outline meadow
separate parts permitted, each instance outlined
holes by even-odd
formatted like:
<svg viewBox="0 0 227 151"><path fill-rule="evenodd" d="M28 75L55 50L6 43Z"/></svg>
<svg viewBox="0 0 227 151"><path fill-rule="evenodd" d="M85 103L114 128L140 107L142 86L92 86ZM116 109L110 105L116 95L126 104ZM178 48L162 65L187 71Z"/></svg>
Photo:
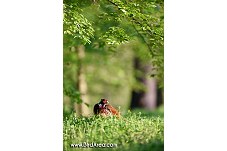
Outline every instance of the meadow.
<svg viewBox="0 0 227 151"><path fill-rule="evenodd" d="M98 116L82 117L77 117L72 114L72 115L64 119L63 139L64 147L64 151L89 150L103 150L125 151L123 150L138 151L140 150L145 151L164 151L164 122L163 107L154 112L149 112L142 110L133 111L129 111L124 115L120 118L114 117L102 117ZM85 142L88 143L94 143L98 144L100 143L117 144L117 147L110 148L92 147L80 147L82 148L75 147L71 147L71 144L80 144Z"/></svg>

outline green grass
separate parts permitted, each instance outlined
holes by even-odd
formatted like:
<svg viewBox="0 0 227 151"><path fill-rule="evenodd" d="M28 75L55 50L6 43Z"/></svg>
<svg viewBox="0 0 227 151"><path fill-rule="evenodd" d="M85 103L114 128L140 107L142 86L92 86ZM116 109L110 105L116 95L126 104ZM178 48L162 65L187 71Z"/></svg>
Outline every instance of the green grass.
<svg viewBox="0 0 227 151"><path fill-rule="evenodd" d="M129 112L121 118L114 117L110 117L106 118L97 116L85 117L79 117L71 116L64 120L64 128L63 132L64 142L64 151L89 150L113 150L122 151L126 150L135 151L164 151L164 125L163 114L159 113L154 113L142 111L137 111L135 112ZM99 148L95 147L91 148L74 148L70 147L70 144L83 143L83 142L92 143L92 142L99 143L110 143L117 144L117 147L113 148Z"/></svg>

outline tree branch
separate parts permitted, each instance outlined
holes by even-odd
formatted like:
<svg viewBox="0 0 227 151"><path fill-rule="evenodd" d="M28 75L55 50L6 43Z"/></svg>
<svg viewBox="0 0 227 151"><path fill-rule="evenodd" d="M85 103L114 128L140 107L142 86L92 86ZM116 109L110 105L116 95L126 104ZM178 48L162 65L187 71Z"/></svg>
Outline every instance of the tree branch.
<svg viewBox="0 0 227 151"><path fill-rule="evenodd" d="M151 47L150 46L145 39L141 33L139 33L139 32L136 28L134 24L133 23L133 27L137 33L141 38L147 46L153 58L154 54Z"/></svg>

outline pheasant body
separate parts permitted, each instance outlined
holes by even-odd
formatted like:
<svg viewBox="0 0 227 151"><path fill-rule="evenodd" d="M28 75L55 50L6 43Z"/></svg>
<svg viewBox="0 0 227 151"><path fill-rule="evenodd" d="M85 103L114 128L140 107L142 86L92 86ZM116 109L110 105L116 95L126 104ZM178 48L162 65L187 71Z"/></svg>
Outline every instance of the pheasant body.
<svg viewBox="0 0 227 151"><path fill-rule="evenodd" d="M99 103L95 104L94 109L94 113L95 115L110 116L114 115L119 117L120 115L120 114L117 109L116 109L112 106L109 104L108 105L108 100L104 99L101 99L101 101Z"/></svg>

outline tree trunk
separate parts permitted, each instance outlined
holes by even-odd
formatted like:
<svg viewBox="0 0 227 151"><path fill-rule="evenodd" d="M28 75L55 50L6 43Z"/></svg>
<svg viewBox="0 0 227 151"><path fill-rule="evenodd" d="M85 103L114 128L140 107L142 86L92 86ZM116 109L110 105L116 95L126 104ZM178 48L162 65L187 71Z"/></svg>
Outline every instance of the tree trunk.
<svg viewBox="0 0 227 151"><path fill-rule="evenodd" d="M78 103L76 104L75 105L76 114L80 116L88 116L90 114L88 106L85 104L89 104L89 102L87 94L87 85L86 78L84 73L84 69L82 61L85 56L85 50L84 46L80 45L81 46L76 47L76 51L78 60L77 79L78 78L76 85L76 86L80 93L81 98L83 102L79 104Z"/></svg>
<svg viewBox="0 0 227 151"><path fill-rule="evenodd" d="M140 73L135 75L136 81L141 84L142 84L143 88L144 89L133 89L132 92L131 104L130 108L133 109L138 108L142 108L150 110L153 110L161 103L157 101L161 99L162 99L158 94L158 88L156 80L153 78L149 77L149 74L152 69L153 68L149 65L147 65L141 61L142 60L137 57L135 57L134 60L134 69L136 73Z"/></svg>

